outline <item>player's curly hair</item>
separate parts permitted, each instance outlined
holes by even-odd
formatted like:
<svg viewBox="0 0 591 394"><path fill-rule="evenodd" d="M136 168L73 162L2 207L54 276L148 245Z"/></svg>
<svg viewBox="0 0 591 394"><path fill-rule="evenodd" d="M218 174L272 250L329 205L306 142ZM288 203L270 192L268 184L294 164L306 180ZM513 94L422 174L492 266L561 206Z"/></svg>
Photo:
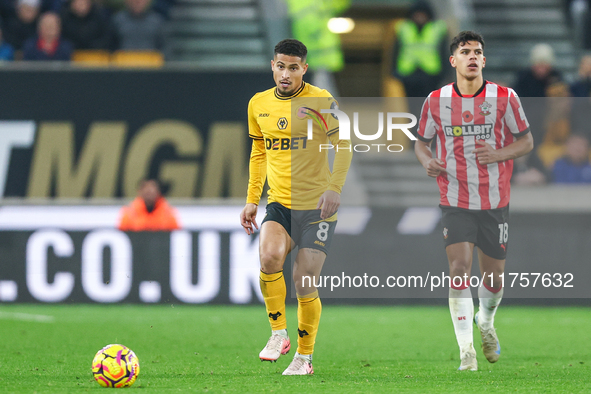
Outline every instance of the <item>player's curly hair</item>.
<svg viewBox="0 0 591 394"><path fill-rule="evenodd" d="M450 51L452 56L459 46L465 45L467 41L475 41L481 43L483 50L485 45L483 37L480 34L473 31L461 31L458 35L454 37L450 45Z"/></svg>
<svg viewBox="0 0 591 394"><path fill-rule="evenodd" d="M274 55L283 54L283 55L299 57L302 59L302 62L305 62L307 54L307 49L305 45L301 42L297 40L293 39L284 39L277 44L274 49Z"/></svg>

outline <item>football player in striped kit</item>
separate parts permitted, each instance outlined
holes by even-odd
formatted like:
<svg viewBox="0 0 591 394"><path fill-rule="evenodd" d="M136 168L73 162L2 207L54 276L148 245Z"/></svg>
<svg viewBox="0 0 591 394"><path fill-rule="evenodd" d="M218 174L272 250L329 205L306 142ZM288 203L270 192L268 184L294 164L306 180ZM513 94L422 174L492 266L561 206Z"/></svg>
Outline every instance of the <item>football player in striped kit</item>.
<svg viewBox="0 0 591 394"><path fill-rule="evenodd" d="M526 117L517 94L512 89L484 80L481 70L485 67L484 40L480 34L466 30L454 38L450 46L450 63L456 70L456 81L430 93L422 107L415 150L416 155L430 177L436 178L439 187L444 241L452 280L449 291L449 304L461 360L460 370L477 370L477 361L473 343L472 319L475 320L481 334L483 353L489 362L495 363L500 355L500 345L493 325L495 313L503 295L501 276L504 272L508 237L508 210L513 160L533 150L533 140ZM478 290L479 312L474 317L474 306L469 281L473 252L476 245L482 280ZM432 156L431 145L436 139L436 156Z"/></svg>

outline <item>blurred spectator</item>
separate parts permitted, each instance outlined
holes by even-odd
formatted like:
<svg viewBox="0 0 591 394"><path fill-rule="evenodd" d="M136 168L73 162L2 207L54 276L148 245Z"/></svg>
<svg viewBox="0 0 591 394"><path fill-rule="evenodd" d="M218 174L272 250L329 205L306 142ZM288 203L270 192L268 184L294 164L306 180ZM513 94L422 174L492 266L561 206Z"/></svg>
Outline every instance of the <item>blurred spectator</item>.
<svg viewBox="0 0 591 394"><path fill-rule="evenodd" d="M149 8L150 4L150 0L126 0L126 9L119 12L113 17L116 39L116 49L125 50L151 50L165 52L165 22L163 17Z"/></svg>
<svg viewBox="0 0 591 394"><path fill-rule="evenodd" d="M554 182L559 183L591 183L591 164L589 161L589 141L584 135L578 134L573 134L569 136L565 145L565 155L556 161L553 168L553 172Z"/></svg>
<svg viewBox="0 0 591 394"><path fill-rule="evenodd" d="M0 18L4 21L6 21L13 17L17 12L18 4L19 0L0 0ZM39 0L39 13L43 13L47 11L53 11L59 13L61 9L62 4L62 0Z"/></svg>
<svg viewBox="0 0 591 394"><path fill-rule="evenodd" d="M4 41L3 34L2 30L0 28L0 61L10 61L14 60L14 50L12 46L6 42Z"/></svg>
<svg viewBox="0 0 591 394"><path fill-rule="evenodd" d="M543 112L541 116L533 120L530 124L534 138L534 142L537 147L536 153L547 168L551 168L552 164L564 153L564 145L570 134L571 128L571 114L573 107L573 99L570 95L569 86L563 82L558 82L548 86L546 92L548 97L544 99L532 99ZM542 126L538 128L539 121L543 122ZM535 133L533 127L537 127Z"/></svg>
<svg viewBox="0 0 591 394"><path fill-rule="evenodd" d="M6 41L17 51L22 51L25 41L35 36L37 31L37 20L40 10L40 0L18 0L15 14L7 21L5 30L4 31Z"/></svg>
<svg viewBox="0 0 591 394"><path fill-rule="evenodd" d="M545 124L545 134L543 138L543 143L564 144L570 132L570 117L573 99L570 95L569 86L563 82L558 82L548 86L546 91L547 95L547 99L535 101L542 101L546 104L544 116Z"/></svg>
<svg viewBox="0 0 591 394"><path fill-rule="evenodd" d="M404 86L407 97L426 97L430 92L439 88L444 75L449 69L447 39L447 28L444 21L434 19L432 9L426 1L417 1L411 6L407 19L398 23L396 27L396 39L394 46L392 64L392 75L401 80Z"/></svg>
<svg viewBox="0 0 591 394"><path fill-rule="evenodd" d="M97 4L90 0L70 0L68 7L63 10L62 15L62 34L64 38L72 42L75 49L102 49L107 50L111 48L111 25L106 12Z"/></svg>
<svg viewBox="0 0 591 394"><path fill-rule="evenodd" d="M562 80L561 74L553 66L555 59L553 48L547 44L541 43L534 46L530 53L530 67L518 73L516 82L514 88L518 95L522 97L548 97L547 90L549 86Z"/></svg>
<svg viewBox="0 0 591 394"><path fill-rule="evenodd" d="M533 151L527 155L518 158L514 160L514 170L512 180L515 184L525 186L533 186L546 184L550 178L550 176L547 170L535 152Z"/></svg>
<svg viewBox="0 0 591 394"><path fill-rule="evenodd" d="M72 43L61 38L61 21L59 15L53 12L46 12L40 17L38 25L38 37L30 38L25 42L23 50L23 60L36 61L45 61L50 60L63 61L67 61L71 60L73 49Z"/></svg>
<svg viewBox="0 0 591 394"><path fill-rule="evenodd" d="M589 54L582 57L579 66L579 78L570 87L570 93L574 98L571 113L571 128L574 130L584 130L589 129L589 124L591 124L591 56Z"/></svg>
<svg viewBox="0 0 591 394"><path fill-rule="evenodd" d="M545 168L556 159L556 152L560 152L561 147L556 145L559 135L565 139L569 132L569 101L564 97L569 95L568 86L562 80L562 76L553 66L555 59L553 48L546 44L541 43L534 46L530 52L530 67L518 73L514 89L521 98L524 106L537 115L529 116L530 124L535 150L529 154L525 160L525 164L518 167L515 182L519 184L540 184L542 174L545 181L550 177ZM531 97L557 97L551 100L530 99ZM549 129L553 133L551 138L547 138Z"/></svg>
<svg viewBox="0 0 591 394"><path fill-rule="evenodd" d="M141 181L137 196L131 204L122 208L120 222L118 228L123 231L169 231L181 228L176 217L176 211L170 206L162 195L157 181L152 179Z"/></svg>
<svg viewBox="0 0 591 394"><path fill-rule="evenodd" d="M578 74L578 78L570 87L570 92L573 97L589 97L591 92L591 55L586 55L581 58L579 66Z"/></svg>

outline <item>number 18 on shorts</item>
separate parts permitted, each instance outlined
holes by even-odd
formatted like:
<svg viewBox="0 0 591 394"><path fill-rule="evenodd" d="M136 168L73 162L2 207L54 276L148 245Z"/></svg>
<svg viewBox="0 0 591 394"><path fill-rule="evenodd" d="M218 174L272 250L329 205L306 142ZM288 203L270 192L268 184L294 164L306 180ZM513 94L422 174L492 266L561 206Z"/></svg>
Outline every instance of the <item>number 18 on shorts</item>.
<svg viewBox="0 0 591 394"><path fill-rule="evenodd" d="M486 210L470 210L456 207L440 206L442 212L443 238L446 247L453 244L461 242L469 242L474 244L486 255L499 260L505 260L507 251L509 226L508 222L509 210L508 206L502 208Z"/></svg>

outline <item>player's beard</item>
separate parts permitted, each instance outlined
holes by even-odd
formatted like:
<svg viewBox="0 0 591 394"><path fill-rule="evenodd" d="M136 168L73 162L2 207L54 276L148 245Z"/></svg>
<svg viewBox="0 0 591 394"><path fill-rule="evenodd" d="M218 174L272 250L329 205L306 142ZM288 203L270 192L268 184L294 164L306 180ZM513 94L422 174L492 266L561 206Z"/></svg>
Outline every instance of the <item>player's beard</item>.
<svg viewBox="0 0 591 394"><path fill-rule="evenodd" d="M295 88L291 88L292 85L290 85L290 88L284 89L279 86L277 86L277 91L280 96L288 96L292 95L295 91Z"/></svg>

